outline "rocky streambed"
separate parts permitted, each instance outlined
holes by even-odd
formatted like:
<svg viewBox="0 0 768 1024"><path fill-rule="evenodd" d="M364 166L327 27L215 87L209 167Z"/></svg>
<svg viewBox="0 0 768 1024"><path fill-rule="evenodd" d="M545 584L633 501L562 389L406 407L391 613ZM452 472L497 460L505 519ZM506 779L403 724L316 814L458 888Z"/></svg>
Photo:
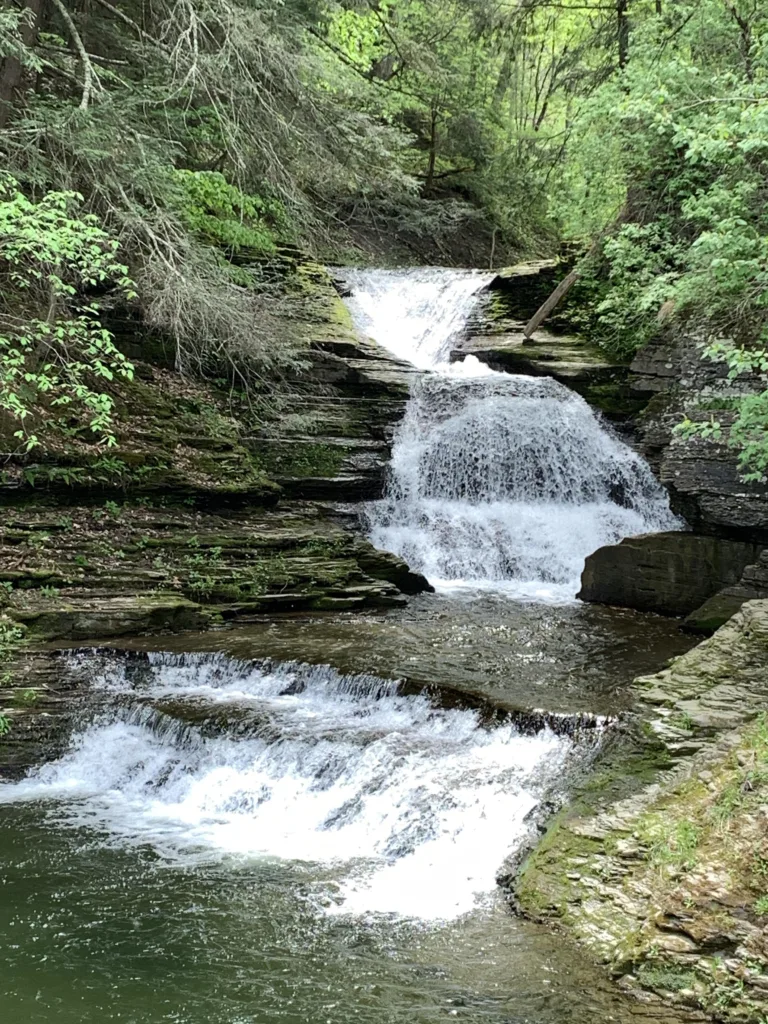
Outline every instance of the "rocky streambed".
<svg viewBox="0 0 768 1024"><path fill-rule="evenodd" d="M514 598L495 579L433 595L429 581L399 556L375 548L362 532L358 504L383 495L395 436L419 372L355 330L325 270L304 264L305 312L295 325L304 345L288 391L251 409L213 382L189 381L158 358L138 360L137 380L118 394L119 446L109 467L95 462L77 443L9 464L1 485L0 530L5 715L12 725L0 748L4 776L15 780L44 761L58 763L39 778L77 778L98 819L99 737L83 779L77 753L102 728L119 732L119 745L103 746L106 770L118 748L128 759L114 789L132 785L137 772L161 791L176 772L207 781L214 764L248 772L232 742L232 712L211 706L234 686L248 721L272 723L256 740L300 743L290 769L313 792L324 788L322 757L308 773L304 746L347 745L329 766L407 734L406 748L385 754L428 763L438 747L464 780L464 752L472 749L471 787L487 785L481 765L489 743L508 788L517 851L499 875L516 911L544 926L514 925L504 914L470 916L465 933L492 944L518 934L559 973L555 1017L537 1000L508 993L489 1011L495 968L480 985L464 978L459 1000L416 986L418 1000L445 999L469 1020L507 1020L510 1012L544 1024L577 1020L568 999L570 969L590 973L582 954L608 965L626 990L642 999L648 1020L765 1020L766 979L768 742L763 714L768 690L768 602L764 568L764 495L759 485L742 485L728 444L702 441L683 451L671 429L690 395L720 385L666 370L675 349L642 354L631 368L611 364L559 321L532 346L519 331L558 269L546 263L501 275L445 359L474 355L496 370L557 380L552 389L524 388L526 400L556 399L548 430L565 409L607 457L631 468L638 460L561 388L575 389L648 458L691 528L604 545L586 560L580 603L552 599L553 561L538 534L533 546L542 577ZM412 405L408 428L427 422L434 437L421 465L433 493L401 486L385 530L417 539L425 525L445 567L457 554L445 521L463 530L462 572L478 563L472 544L500 548L496 519L473 513L470 475L436 514L433 500L446 485L442 446L464 438L456 466L495 466L500 459L474 460L467 437L484 438L474 404L488 400L511 438L534 419L509 419L517 395L502 381L464 384L446 372L446 409ZM152 718L100 720L102 712L125 704L93 683L104 675L89 652L81 664L54 648L105 644L155 652L165 688L178 686L187 652L198 652L208 691L200 713L166 694L153 697ZM266 668L211 670L223 656L334 666L331 677L273 687ZM546 783L548 743L561 753L584 724L592 727L588 756L556 795ZM412 832L431 808L414 789L412 822L363 857L407 858L435 836ZM286 894L303 877L313 899L328 900L327 873L288 879L281 870L265 922L293 920ZM597 984L583 1011L629 1021L641 1012ZM366 786L355 796L342 788L320 832L365 815ZM245 804L240 789L212 800L214 818L258 809L264 793L248 780ZM622 497L595 481L591 504L623 518ZM439 940L422 944L411 965L440 969ZM341 988L359 999L360 977L351 978L341 959L335 967ZM493 476L493 503L524 499ZM12 824L24 845L28 829L49 829L24 814ZM112 665L148 664L146 654L108 655ZM340 937L317 926L320 959ZM563 495L547 492L554 528ZM510 955L519 981L524 975L524 949ZM451 821L451 794L441 793L439 812ZM479 889L490 893L501 853ZM30 990L15 993L25 1023ZM712 632L716 634L696 647L690 629ZM273 970L252 967L271 992ZM293 995L305 1016L318 1002ZM55 849L79 856L56 831ZM192 990L177 978L187 1007L195 1004ZM220 1019L216 1000L199 1019ZM166 791L160 801L175 809L177 792ZM484 853L505 846L501 829ZM564 954L552 927L570 936ZM598 745L594 725L611 722ZM366 686L337 682L364 674ZM492 952L477 962L505 966ZM210 763L207 743L223 743ZM386 927L375 941L392 943ZM244 912L234 898L232 921ZM465 950L454 927L449 940Z"/></svg>

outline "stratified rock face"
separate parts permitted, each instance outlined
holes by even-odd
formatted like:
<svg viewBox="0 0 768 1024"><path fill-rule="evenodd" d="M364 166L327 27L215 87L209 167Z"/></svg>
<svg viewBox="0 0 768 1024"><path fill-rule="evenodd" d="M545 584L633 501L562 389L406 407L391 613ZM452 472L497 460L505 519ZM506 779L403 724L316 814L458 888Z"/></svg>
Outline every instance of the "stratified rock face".
<svg viewBox="0 0 768 1024"><path fill-rule="evenodd" d="M374 343L354 336L350 324L340 340L314 340L309 353L310 367L297 382L297 393L288 414L261 424L259 430L242 441L266 473L280 485L286 498L316 499L351 502L378 498L382 495L394 428L403 416L408 399L411 381L419 374L413 367L390 356Z"/></svg>
<svg viewBox="0 0 768 1024"><path fill-rule="evenodd" d="M759 544L680 532L669 532L625 539L618 544L600 548L587 558L582 576L582 588L578 596L581 600L673 615L688 615L723 588L737 584L745 567L755 561L761 549Z"/></svg>
<svg viewBox="0 0 768 1024"><path fill-rule="evenodd" d="M728 433L735 413L722 407L730 399L762 389L762 383L752 376L729 382L724 365L703 360L700 339L681 332L654 340L637 354L631 366L631 386L634 392L650 400L639 419L640 447L661 480L669 489L673 508L698 532L751 540L768 540L768 486L743 482L738 464L738 452L728 444ZM682 439L674 430L686 416L695 421L717 420L722 426L722 439L706 438Z"/></svg>
<svg viewBox="0 0 768 1024"><path fill-rule="evenodd" d="M581 595L583 599L676 615L687 615L686 627L708 633L722 625L746 600L768 596L768 570L758 556L768 542L768 485L743 482L737 451L727 443L735 412L723 407L730 400L763 388L763 383L755 377L729 382L725 366L702 360L702 344L698 338L680 331L656 339L638 353L631 366L631 388L649 402L638 419L638 446L669 493L672 508L688 522L692 534L633 539L615 547L600 549L586 561ZM676 429L686 416L695 421L717 420L721 428L721 437L681 437Z"/></svg>
<svg viewBox="0 0 768 1024"><path fill-rule="evenodd" d="M394 554L378 551L364 538L338 524L316 505L287 505L276 509L243 509L197 510L184 506L158 509L115 505L108 514L102 507L67 507L66 514L38 505L17 509L0 507L0 578L6 614L25 627L37 639L89 639L204 628L213 622L240 620L259 613L302 610L345 610L403 604L403 594L432 589L423 577L410 571L405 562Z"/></svg>
<svg viewBox="0 0 768 1024"><path fill-rule="evenodd" d="M36 463L18 458L5 468L0 485L0 606L35 637L78 639L203 628L209 624L265 612L386 607L404 602L403 594L432 589L396 555L377 551L362 536L352 502L382 496L392 432L404 413L414 371L356 333L325 269L305 261L295 270L304 315L292 323L301 355L293 369L293 380L268 407L261 396L232 394L217 381L185 377L166 367L137 362L135 381L115 383L118 445L106 460L78 440L35 450ZM333 500L333 507L316 504L318 500Z"/></svg>
<svg viewBox="0 0 768 1024"><path fill-rule="evenodd" d="M744 602L756 599L768 598L768 550L763 550L755 563L747 566L738 582L725 587L712 596L701 606L689 614L685 621L686 627L693 631L709 633L723 625L741 606Z"/></svg>
<svg viewBox="0 0 768 1024"><path fill-rule="evenodd" d="M651 991L667 1004L698 1009L717 1021L759 1022L765 1020L768 997L768 930L766 926L768 843L768 732L763 714L768 700L768 601L748 602L726 626L657 675L636 680L638 698L648 706L645 716L646 754L599 766L588 791L554 823L513 884L519 909L538 920L554 919L598 958L622 976L622 986L646 999ZM611 794L613 778L637 771L634 794L616 800ZM649 784L647 765L655 758L658 767Z"/></svg>
<svg viewBox="0 0 768 1024"><path fill-rule="evenodd" d="M489 283L487 298L470 324L467 335L450 355L453 362L472 354L493 369L514 374L551 377L580 394L588 403L612 420L624 421L639 412L645 403L644 399L631 393L628 381L630 368L607 357L599 348L584 338L569 333L568 299L549 316L545 326L538 329L532 339L526 339L523 332L526 323L567 272L567 268L551 260L508 267Z"/></svg>

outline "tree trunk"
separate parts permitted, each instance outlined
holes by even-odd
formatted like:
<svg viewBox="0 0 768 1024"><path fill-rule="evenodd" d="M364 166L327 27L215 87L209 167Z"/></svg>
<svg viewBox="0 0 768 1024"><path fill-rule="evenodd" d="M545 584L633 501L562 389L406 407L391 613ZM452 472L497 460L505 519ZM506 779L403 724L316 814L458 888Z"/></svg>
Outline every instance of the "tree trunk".
<svg viewBox="0 0 768 1024"><path fill-rule="evenodd" d="M14 105L18 99L18 94L23 82L24 67L17 57L6 57L0 68L0 130L6 125L11 115ZM25 46L30 47L34 45L40 24L45 0L23 0L23 9L33 12L30 20L25 22L20 32L22 41Z"/></svg>
<svg viewBox="0 0 768 1024"><path fill-rule="evenodd" d="M579 278L580 274L579 269L574 269L564 278L531 318L525 327L523 333L526 340L530 339L536 330L547 316L557 305Z"/></svg>
<svg viewBox="0 0 768 1024"><path fill-rule="evenodd" d="M621 70L627 65L629 54L629 29L628 10L629 0L617 0L616 6L617 18L618 42L618 65Z"/></svg>
<svg viewBox="0 0 768 1024"><path fill-rule="evenodd" d="M436 162L437 138L437 108L434 103L431 110L431 118L429 148L428 163L425 184L425 193L429 193L434 182Z"/></svg>

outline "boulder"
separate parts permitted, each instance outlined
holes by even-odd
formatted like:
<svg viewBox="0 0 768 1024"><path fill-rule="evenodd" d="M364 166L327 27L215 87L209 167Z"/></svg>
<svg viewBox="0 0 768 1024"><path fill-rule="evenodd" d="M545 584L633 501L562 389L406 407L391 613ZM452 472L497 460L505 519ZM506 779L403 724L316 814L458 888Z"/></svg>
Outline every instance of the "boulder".
<svg viewBox="0 0 768 1024"><path fill-rule="evenodd" d="M760 543L733 540L693 533L667 532L625 539L621 543L600 548L587 558L582 576L582 588L578 595L581 600L677 616L688 615L723 588L739 583L744 569L756 560L761 550Z"/></svg>

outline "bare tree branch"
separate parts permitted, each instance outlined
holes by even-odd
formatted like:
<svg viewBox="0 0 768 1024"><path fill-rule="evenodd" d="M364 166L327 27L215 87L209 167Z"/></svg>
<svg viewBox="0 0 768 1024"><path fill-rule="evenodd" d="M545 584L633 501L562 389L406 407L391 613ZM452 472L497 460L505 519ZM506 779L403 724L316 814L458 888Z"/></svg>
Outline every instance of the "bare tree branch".
<svg viewBox="0 0 768 1024"><path fill-rule="evenodd" d="M51 0L60 14L66 25L79 56L83 67L84 78L82 96L79 106L81 110L87 110L93 90L100 87L99 80L81 37L73 20L62 0Z"/></svg>

